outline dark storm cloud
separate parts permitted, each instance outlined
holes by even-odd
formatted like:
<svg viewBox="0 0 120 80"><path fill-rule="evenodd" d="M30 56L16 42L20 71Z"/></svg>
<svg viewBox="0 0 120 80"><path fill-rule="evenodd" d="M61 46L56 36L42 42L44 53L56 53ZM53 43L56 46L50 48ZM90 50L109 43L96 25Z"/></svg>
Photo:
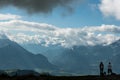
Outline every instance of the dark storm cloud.
<svg viewBox="0 0 120 80"><path fill-rule="evenodd" d="M25 10L29 13L47 13L51 12L54 8L59 7L57 6L63 7L67 9L68 9L72 8L69 6L72 2L79 1L81 0L0 0L0 7L12 6Z"/></svg>

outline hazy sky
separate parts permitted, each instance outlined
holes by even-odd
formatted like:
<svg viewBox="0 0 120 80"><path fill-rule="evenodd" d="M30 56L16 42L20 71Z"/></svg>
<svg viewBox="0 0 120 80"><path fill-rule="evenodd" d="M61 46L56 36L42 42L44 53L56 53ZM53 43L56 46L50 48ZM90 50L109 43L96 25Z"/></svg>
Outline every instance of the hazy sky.
<svg viewBox="0 0 120 80"><path fill-rule="evenodd" d="M118 21L114 15L111 15L113 14L115 14L111 12L111 13L112 14L107 16L100 8L103 6L104 6L104 3L102 5L102 1L104 2L105 1L105 0L82 0L72 0L74 1L74 3L70 3L69 1L69 5L73 7L66 8L68 7L64 7L61 5L58 6L56 5L49 9L49 6L47 5L49 3L53 3L50 1L56 1L54 0L45 0L46 2L46 5L42 6L36 5L38 6L33 7L35 5L33 4L33 6L26 6L27 8L24 9L24 7L21 8L22 4L20 7L18 5L17 7L11 4L8 7L8 4L5 5L6 7L0 9L0 13L3 14L9 14L18 15L22 17L22 20L32 21L46 23L54 25L60 27L74 27L93 26L97 26L103 24L109 24L120 25L119 20ZM28 5L32 4L33 3L26 2L24 1L22 2L26 4L23 6ZM42 10L44 6L48 6L48 7L45 8L49 11L44 12L46 11ZM30 13L30 10L32 7L35 8L39 8L35 10L33 9L33 12ZM29 0L34 2L41 1L45 1L43 0ZM62 0L65 1L64 4L65 6L68 3L67 0ZM111 5L109 3L105 5L113 6L115 4ZM1 0L1 2L4 1L8 1L10 4L9 0ZM113 0L106 0L106 1L115 1ZM57 4L57 2L53 4L51 5ZM15 1L17 2L18 1L19 3L19 0ZM106 12L106 14L110 14L108 13ZM80 1L79 2L79 3L76 2ZM15 3L14 1L13 3ZM26 10L27 9L29 10ZM119 12L118 13L119 15Z"/></svg>
<svg viewBox="0 0 120 80"><path fill-rule="evenodd" d="M0 0L0 29L1 33L5 33L11 40L18 42L24 41L22 42L32 42L45 43L45 45L52 44L52 45L57 44L59 44L66 47L70 47L76 45L86 45L105 44L109 44L114 41L119 39L120 27L120 7L119 9L120 1L118 0Z"/></svg>

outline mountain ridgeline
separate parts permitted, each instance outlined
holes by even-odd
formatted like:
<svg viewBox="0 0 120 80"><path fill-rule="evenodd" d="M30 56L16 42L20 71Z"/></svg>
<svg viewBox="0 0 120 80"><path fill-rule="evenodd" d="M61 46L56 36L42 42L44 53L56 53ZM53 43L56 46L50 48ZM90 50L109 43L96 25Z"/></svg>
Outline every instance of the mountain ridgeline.
<svg viewBox="0 0 120 80"><path fill-rule="evenodd" d="M59 59L52 62L54 63L54 64L61 67L66 70L71 71L69 72L74 72L84 74L99 74L99 64L102 60L103 61L105 65L105 69L108 69L107 68L108 62L111 62L113 67L113 72L120 73L119 71L120 69L120 61L119 63L120 55L120 40L117 41L109 45L103 46L104 45L88 46L74 46L73 49L67 49L62 52L60 56L59 55L57 59ZM108 70L104 70L106 71Z"/></svg>
<svg viewBox="0 0 120 80"><path fill-rule="evenodd" d="M119 66L120 68L119 58L120 60L120 40L117 41L111 44L107 45L103 45L89 46L74 46L74 47L70 49L68 48L64 48L59 46L53 47L55 46L46 47L39 45L35 44L21 45L24 47L28 50L34 53L38 53L39 52L40 53L46 56L51 63L60 67L58 68L61 68L61 70L66 71L70 73L87 74L99 74L99 64L102 60L103 61L106 67L107 70L107 66L109 61L111 62L113 67L113 71L118 72L116 73L120 73L119 70L120 70ZM38 48L33 48L34 46ZM42 51L41 49L42 47ZM35 51L39 51L37 52Z"/></svg>
<svg viewBox="0 0 120 80"><path fill-rule="evenodd" d="M27 45L23 45L23 47L22 47L15 42L11 41L8 39L0 39L0 68L1 70L12 69L30 69L35 70L33 69L48 70L57 70L56 74L62 71L65 74L73 73L80 74L99 74L99 69L98 69L100 61L104 61L106 67L109 61L112 63L113 67L113 71L120 73L119 71L120 69L120 61L119 63L120 55L120 40L117 41L109 45L103 46L104 45L88 46L75 46L71 49L65 48L58 46L48 47L40 46L40 45L34 48L30 48L35 46L35 44L29 44L28 48ZM34 54L30 52L29 51L34 51L38 51L39 54ZM33 50L30 49L35 49ZM25 48L27 49L24 49ZM38 50L35 50L36 49Z"/></svg>
<svg viewBox="0 0 120 80"><path fill-rule="evenodd" d="M12 41L11 41L8 39L0 39L0 68L1 70L10 69L25 69L29 70L30 68L30 70L37 69L49 70L53 70L57 69L56 66L55 66L49 62L47 58L44 56L40 54L35 54L37 55L30 53L32 52L29 52L22 47L16 43Z"/></svg>

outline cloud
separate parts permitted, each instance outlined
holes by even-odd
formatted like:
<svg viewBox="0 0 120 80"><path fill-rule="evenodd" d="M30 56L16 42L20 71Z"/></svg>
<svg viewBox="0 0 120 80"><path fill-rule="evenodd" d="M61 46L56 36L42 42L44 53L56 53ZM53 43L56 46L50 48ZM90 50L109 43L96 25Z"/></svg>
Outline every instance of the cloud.
<svg viewBox="0 0 120 80"><path fill-rule="evenodd" d="M86 27L81 30L85 31L86 30L90 32L100 32L113 33L120 33L120 27L119 26L111 25L106 25L102 24L104 25L98 26L94 27L96 26L92 27Z"/></svg>
<svg viewBox="0 0 120 80"><path fill-rule="evenodd" d="M8 5L12 6L25 10L29 13L47 13L52 12L53 8L54 10L55 8L61 6L59 7L63 7L66 8L69 12L69 9L73 8L71 6L72 1L73 2L77 2L82 0L74 0L76 1L72 0L0 0L0 6L3 7L10 6Z"/></svg>
<svg viewBox="0 0 120 80"><path fill-rule="evenodd" d="M55 26L44 23L31 22L27 21L17 20L10 20L12 21L8 21L0 22L0 32L3 31L4 31L5 35L10 39L18 43L23 44L31 44L29 43L35 44L39 44L43 46L55 45L59 45L66 48L72 48L74 46L80 46L82 45L87 46L104 45L108 45L117 40L120 39L120 35L119 37L120 32L120 28L119 26L111 25L92 26L91 26L79 28L63 28L55 27Z"/></svg>
<svg viewBox="0 0 120 80"><path fill-rule="evenodd" d="M118 20L120 20L120 10L119 6L120 4L120 0L101 0L101 4L100 2L99 7L100 11L104 14L102 15L108 16L112 16L116 18Z"/></svg>
<svg viewBox="0 0 120 80"><path fill-rule="evenodd" d="M0 20L10 20L21 19L22 17L18 15L8 14L0 14Z"/></svg>

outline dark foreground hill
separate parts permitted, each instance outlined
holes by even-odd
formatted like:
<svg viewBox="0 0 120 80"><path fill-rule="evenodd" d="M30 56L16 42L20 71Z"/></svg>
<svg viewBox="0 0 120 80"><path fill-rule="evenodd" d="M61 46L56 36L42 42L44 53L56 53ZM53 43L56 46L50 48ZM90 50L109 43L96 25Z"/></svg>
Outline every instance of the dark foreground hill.
<svg viewBox="0 0 120 80"><path fill-rule="evenodd" d="M15 76L11 77L3 75L1 77L0 75L0 80L120 80L120 75L112 76L101 77L99 76L55 76L45 75L35 76L31 75L21 76Z"/></svg>

